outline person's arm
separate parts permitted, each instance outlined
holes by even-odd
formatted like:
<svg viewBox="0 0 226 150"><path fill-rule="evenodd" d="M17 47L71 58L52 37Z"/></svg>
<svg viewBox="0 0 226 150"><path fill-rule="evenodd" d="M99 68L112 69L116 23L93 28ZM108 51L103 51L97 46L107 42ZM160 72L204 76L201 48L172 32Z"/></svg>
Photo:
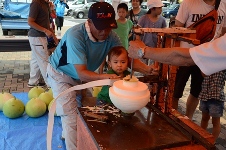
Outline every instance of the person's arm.
<svg viewBox="0 0 226 150"><path fill-rule="evenodd" d="M74 65L74 67L75 67L78 74L80 80L83 81L88 82L96 80L107 79L114 79L121 78L115 74L99 74L92 71L87 70L87 66L85 65Z"/></svg>
<svg viewBox="0 0 226 150"><path fill-rule="evenodd" d="M146 45L141 41L137 40L135 41L131 41L130 44L128 51L129 55L129 57L134 58L139 58L138 54L138 50L140 50L140 48L144 48L145 47L145 52L143 57L146 58L163 63L179 66L188 66L195 65L195 64L190 55L189 50L188 48L172 47L174 48L154 48L144 46Z"/></svg>
<svg viewBox="0 0 226 150"><path fill-rule="evenodd" d="M154 67L150 65L150 66L147 65L138 59L134 59L133 70L141 73L147 75L151 75L155 69Z"/></svg>
<svg viewBox="0 0 226 150"><path fill-rule="evenodd" d="M66 8L69 9L69 5L68 7L67 3L64 4L66 4Z"/></svg>
<svg viewBox="0 0 226 150"><path fill-rule="evenodd" d="M180 27L184 27L184 24L179 21L176 19L175 20L175 25L173 26Z"/></svg>
<svg viewBox="0 0 226 150"><path fill-rule="evenodd" d="M148 47L145 49L145 53L144 58L148 58L159 62L173 65L180 66L188 66L195 65L194 61L192 59L189 52L189 48L173 47L175 48L152 48Z"/></svg>
<svg viewBox="0 0 226 150"><path fill-rule="evenodd" d="M221 33L220 37L221 36L223 36L226 32L226 27L223 27Z"/></svg>

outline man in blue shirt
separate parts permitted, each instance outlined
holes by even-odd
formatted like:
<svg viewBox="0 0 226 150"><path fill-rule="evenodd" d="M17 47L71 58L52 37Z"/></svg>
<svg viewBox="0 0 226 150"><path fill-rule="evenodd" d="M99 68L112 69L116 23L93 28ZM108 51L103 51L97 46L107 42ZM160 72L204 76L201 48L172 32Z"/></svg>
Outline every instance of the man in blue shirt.
<svg viewBox="0 0 226 150"><path fill-rule="evenodd" d="M84 23L74 26L66 31L60 42L56 48L53 54L50 56L49 61L50 63L47 68L47 78L49 83L51 87L55 98L62 92L73 86L80 84L81 81L87 82L96 80L114 78L120 78L114 74L98 74L94 72L101 64L105 59L110 49L115 46L120 46L122 45L119 38L115 32L112 32L112 29L117 28L117 24L115 20L115 13L113 7L109 3L103 2L97 2L91 6L88 15L88 20ZM76 108L80 104L75 100L78 100L78 91L72 91L65 96L61 96L56 102L56 111L57 115L61 116L62 126L63 130L62 135L65 139L66 146L67 150L76 150ZM151 67L146 65L142 63L138 60L134 60L134 70L136 70L147 74L151 71Z"/></svg>

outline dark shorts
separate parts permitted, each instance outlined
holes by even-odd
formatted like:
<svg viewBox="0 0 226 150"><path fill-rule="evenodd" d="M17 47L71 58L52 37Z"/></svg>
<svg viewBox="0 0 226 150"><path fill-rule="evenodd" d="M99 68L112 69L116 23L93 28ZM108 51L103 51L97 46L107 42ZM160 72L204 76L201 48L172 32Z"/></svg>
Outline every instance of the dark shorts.
<svg viewBox="0 0 226 150"><path fill-rule="evenodd" d="M203 77L199 68L195 65L196 66L183 67L179 67L177 72L175 84L174 93L174 97L177 98L181 98L183 94L184 89L188 80L191 74L190 94L197 98L198 97L200 92L201 92L201 87L203 79Z"/></svg>
<svg viewBox="0 0 226 150"><path fill-rule="evenodd" d="M205 112L203 113L208 113L210 116L215 117L219 117L223 116L224 105L224 101L220 101L215 99L209 99L211 100L204 101L200 101L200 105L199 107L200 111Z"/></svg>

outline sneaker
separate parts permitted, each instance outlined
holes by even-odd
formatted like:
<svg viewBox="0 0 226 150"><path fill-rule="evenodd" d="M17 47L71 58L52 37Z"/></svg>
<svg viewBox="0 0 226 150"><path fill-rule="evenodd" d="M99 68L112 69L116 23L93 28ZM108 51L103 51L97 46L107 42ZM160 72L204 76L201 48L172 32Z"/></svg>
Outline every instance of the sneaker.
<svg viewBox="0 0 226 150"><path fill-rule="evenodd" d="M47 85L44 83L39 83L35 85L29 84L27 84L27 87L32 88L38 86L43 87Z"/></svg>

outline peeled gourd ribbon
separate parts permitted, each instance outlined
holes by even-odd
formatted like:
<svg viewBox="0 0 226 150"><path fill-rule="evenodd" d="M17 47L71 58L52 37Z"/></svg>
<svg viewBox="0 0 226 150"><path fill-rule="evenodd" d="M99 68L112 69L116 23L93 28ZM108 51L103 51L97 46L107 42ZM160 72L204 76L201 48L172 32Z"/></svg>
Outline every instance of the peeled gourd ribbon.
<svg viewBox="0 0 226 150"><path fill-rule="evenodd" d="M98 86L109 85L113 85L114 82L118 80L116 79L107 79L103 80L100 80L94 81L79 85L74 86L64 91L57 96L54 101L50 108L48 116L48 120L47 133L47 150L51 150L52 142L52 136L54 120L54 116L56 108L56 102L59 97L64 95L72 91L79 90L80 90L93 87Z"/></svg>

